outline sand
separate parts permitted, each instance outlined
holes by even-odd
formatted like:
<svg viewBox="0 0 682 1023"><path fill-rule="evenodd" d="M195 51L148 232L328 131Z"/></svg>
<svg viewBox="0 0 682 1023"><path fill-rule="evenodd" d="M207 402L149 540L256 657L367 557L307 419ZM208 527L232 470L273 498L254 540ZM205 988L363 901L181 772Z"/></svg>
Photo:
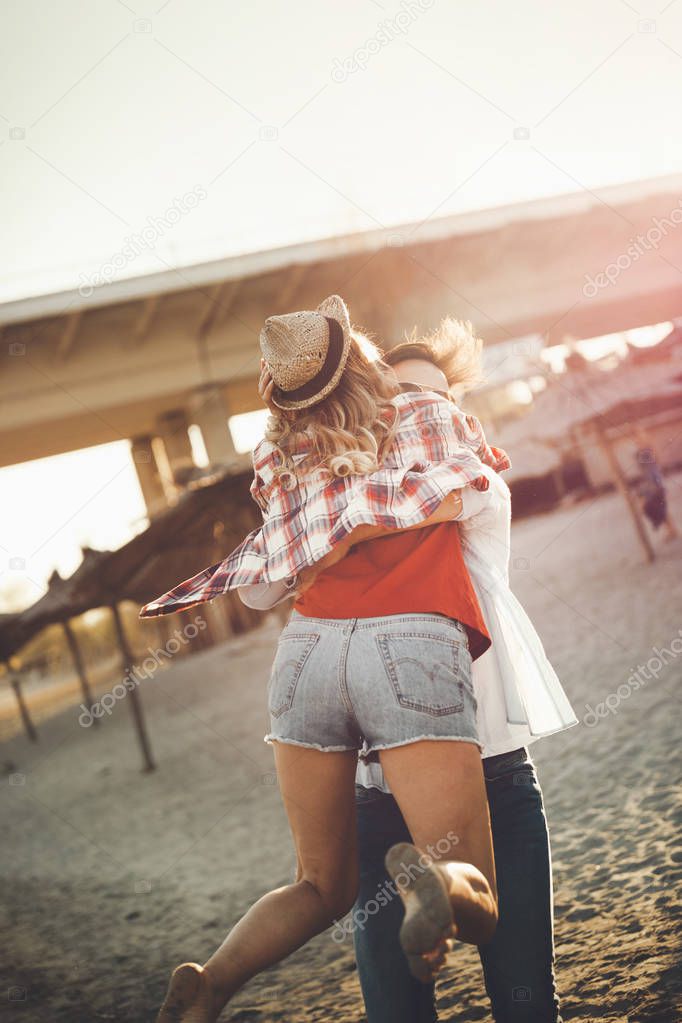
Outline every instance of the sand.
<svg viewBox="0 0 682 1023"><path fill-rule="evenodd" d="M6 773L2 789L3 841L0 1018L41 1023L94 1023L101 1020L152 1021L171 967L186 958L203 961L256 896L291 879L295 861L273 774L271 750L261 741L266 728L264 688L279 625L271 618L258 631L175 663L140 687L159 770L142 774L126 699L119 701L98 730L80 727L75 706L41 724L38 745L18 735L0 747ZM677 1023L682 1017L682 981L678 970L682 852L677 841L681 816L678 689L682 678L682 655L661 657L669 662L636 688L631 672L682 635L682 540L667 544L657 537L658 561L645 563L619 497L607 495L524 521L514 527L514 588L536 623L578 715L589 723L533 746L551 827L555 874L557 972L565 1020ZM361 1021L364 1017L350 941L338 946L327 933L250 984L223 1017L241 1021ZM460 947L439 986L442 1021L490 1020L476 950ZM682 478L670 480L671 503L682 523Z"/></svg>

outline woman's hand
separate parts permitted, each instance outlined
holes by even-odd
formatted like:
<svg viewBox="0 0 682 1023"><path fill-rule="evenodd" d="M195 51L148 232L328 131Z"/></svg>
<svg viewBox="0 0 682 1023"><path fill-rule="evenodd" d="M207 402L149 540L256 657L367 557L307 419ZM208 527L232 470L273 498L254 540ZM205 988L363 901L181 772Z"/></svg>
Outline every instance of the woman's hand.
<svg viewBox="0 0 682 1023"><path fill-rule="evenodd" d="M282 412L277 407L272 400L272 395L274 387L274 383L264 359L261 358L260 362L261 370L259 379L258 390L259 395L264 403L273 414L281 416Z"/></svg>
<svg viewBox="0 0 682 1023"><path fill-rule="evenodd" d="M410 531L416 529L456 519L461 515L463 506L462 502L461 491L456 490L449 493L436 510L427 519L415 526L409 528Z"/></svg>

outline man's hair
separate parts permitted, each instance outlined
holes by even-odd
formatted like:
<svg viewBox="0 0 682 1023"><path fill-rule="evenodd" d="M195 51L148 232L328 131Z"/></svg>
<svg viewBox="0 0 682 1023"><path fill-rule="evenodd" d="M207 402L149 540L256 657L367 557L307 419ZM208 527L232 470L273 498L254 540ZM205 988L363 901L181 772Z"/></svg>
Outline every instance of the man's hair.
<svg viewBox="0 0 682 1023"><path fill-rule="evenodd" d="M441 321L440 325L429 334L418 336L415 330L407 339L383 353L383 361L390 366L409 359L422 359L430 362L443 372L448 382L449 388L463 393L480 383L482 377L481 368L481 358L482 340L476 336L470 322L447 317Z"/></svg>

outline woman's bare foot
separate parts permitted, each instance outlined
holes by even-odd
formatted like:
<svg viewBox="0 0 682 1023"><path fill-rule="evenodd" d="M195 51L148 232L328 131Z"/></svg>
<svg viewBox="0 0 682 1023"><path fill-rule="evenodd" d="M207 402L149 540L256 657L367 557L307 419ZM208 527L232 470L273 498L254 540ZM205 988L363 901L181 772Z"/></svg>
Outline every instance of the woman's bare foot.
<svg viewBox="0 0 682 1023"><path fill-rule="evenodd" d="M425 983L430 982L443 964L445 956L451 947L451 939L456 936L456 927L453 918L450 898L442 872L437 865L428 863L416 847L407 843L399 843L390 849L385 860L387 871L396 883L405 908L405 916L400 933L400 940L412 974L419 980Z"/></svg>
<svg viewBox="0 0 682 1023"><path fill-rule="evenodd" d="M200 965L186 962L175 969L171 978L164 1002L158 1014L156 1023L213 1023L217 1018L213 988L206 970Z"/></svg>

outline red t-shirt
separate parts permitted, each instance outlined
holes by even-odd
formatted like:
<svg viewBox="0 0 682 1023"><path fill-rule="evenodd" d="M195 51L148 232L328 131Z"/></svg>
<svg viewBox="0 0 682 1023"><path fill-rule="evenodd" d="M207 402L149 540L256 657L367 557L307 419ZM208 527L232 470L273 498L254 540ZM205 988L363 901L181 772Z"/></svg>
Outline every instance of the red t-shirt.
<svg viewBox="0 0 682 1023"><path fill-rule="evenodd" d="M298 598L294 606L303 615L320 618L363 618L412 613L437 613L460 621L468 633L471 656L474 660L490 646L490 640L462 553L458 529L455 522L446 522L421 529L397 533L359 543L343 559L321 573L310 588Z"/></svg>

